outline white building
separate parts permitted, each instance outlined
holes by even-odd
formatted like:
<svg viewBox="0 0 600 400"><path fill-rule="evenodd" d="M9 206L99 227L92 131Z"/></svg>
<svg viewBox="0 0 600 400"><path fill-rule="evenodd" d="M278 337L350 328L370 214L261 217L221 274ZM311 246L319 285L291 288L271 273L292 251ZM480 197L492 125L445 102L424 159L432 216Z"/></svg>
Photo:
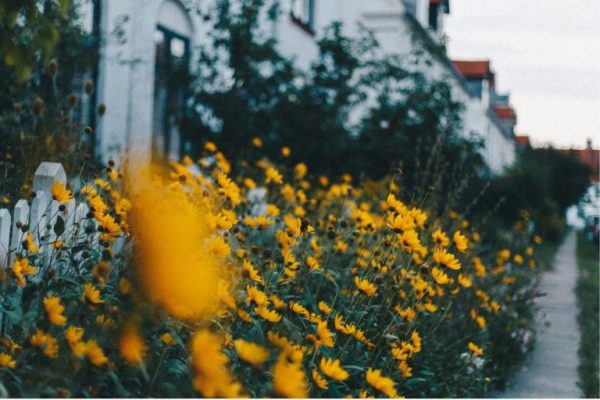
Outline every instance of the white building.
<svg viewBox="0 0 600 400"><path fill-rule="evenodd" d="M98 74L97 103L106 104L106 113L98 120L96 151L103 159L119 157L128 149L146 157L154 149L174 159L186 147L168 110L178 104L178 94L164 85L164 75L172 73L179 63L190 63L194 58L198 46L204 42L213 22L211 15L215 0L97 0L95 11L98 27L108 38L102 50ZM341 21L347 35L352 36L358 34L359 24L371 29L384 51L409 56L419 47L436 48L444 38L443 28L444 14L449 12L449 0L270 0L280 2L282 16L271 29L278 39L280 52L295 57L298 68L307 68L317 55L317 39L325 27L335 21ZM476 134L485 140L484 157L493 172L499 173L515 159L515 148L512 130L507 130L492 110L490 91L484 80L482 89L478 94L443 52L432 51L419 57L430 59L430 63L419 64L431 78L446 79L451 83L454 96L465 105L463 121L465 135Z"/></svg>

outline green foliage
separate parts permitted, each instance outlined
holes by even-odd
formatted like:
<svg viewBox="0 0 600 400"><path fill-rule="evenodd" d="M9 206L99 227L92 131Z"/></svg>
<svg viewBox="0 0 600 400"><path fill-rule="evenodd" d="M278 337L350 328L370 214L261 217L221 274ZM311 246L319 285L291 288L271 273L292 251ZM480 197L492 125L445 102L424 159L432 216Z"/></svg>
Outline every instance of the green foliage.
<svg viewBox="0 0 600 400"><path fill-rule="evenodd" d="M600 397L599 389L600 383L599 363L600 353L599 347L600 339L599 333L600 329L599 317L600 313L598 248L585 240L584 234L580 231L577 238L577 261L579 273L576 290L579 309L578 321L581 331L579 352L579 368L580 385L586 398L596 398Z"/></svg>
<svg viewBox="0 0 600 400"><path fill-rule="evenodd" d="M13 46L9 53L4 47L1 53L5 56L13 52L26 61L27 65L0 63L0 129L2 136L0 143L0 191L12 197L28 194L28 186L21 190L21 184L27 183L41 160L62 162L69 172L78 173L85 157L89 157L85 151L74 151L78 148L87 149L93 140L84 137L84 117L92 99L93 85L91 81L84 84L97 60L98 37L84 31L80 24L78 7L65 2L43 1L28 1L24 2L3 2L0 8L6 14L2 20L6 23L7 14L19 11L24 15L14 29L9 29L9 25L3 25L1 39L7 47ZM43 33L46 25L56 33L56 42L51 46L38 43L48 39ZM20 67L27 70L27 79L21 79Z"/></svg>
<svg viewBox="0 0 600 400"><path fill-rule="evenodd" d="M438 181L440 167L453 169L458 164L469 164L469 168L482 169L477 143L459 137L461 105L453 99L448 82L431 80L405 59L384 54L374 37L363 29L357 38L345 37L341 23L334 23L325 29L317 42L318 55L306 72L299 71L291 60L280 53L268 27L278 18L285 18L277 6L265 9L263 0L244 0L235 8L229 0L222 0L217 3L216 21L210 34L210 44L202 53L192 104L187 115L186 126L189 131L220 142L224 153L235 161L252 156L247 154L248 137L261 137L267 155L275 157L283 146L292 147L291 162L305 162L315 167L314 172L336 178L345 172L378 179L400 166L410 173L403 176L403 186L408 190L417 186L429 186ZM437 165L429 171L429 181L415 172L428 163ZM431 150L436 145L439 149L434 162ZM442 193L446 188L436 187Z"/></svg>
<svg viewBox="0 0 600 400"><path fill-rule="evenodd" d="M564 217L566 209L577 201L585 192L589 184L589 167L581 162L575 154L567 153L550 148L539 148L526 150L516 162L504 175L493 180L490 188L479 206L483 210L492 208L497 204L499 199L505 200L499 205L497 215L499 225L503 219L512 225L522 210L528 210L537 225L537 230L545 237L555 242L559 241L564 229Z"/></svg>
<svg viewBox="0 0 600 400"><path fill-rule="evenodd" d="M71 0L8 0L0 3L0 50L4 64L14 70L16 80L20 83L26 82L31 76L33 69L33 64L39 59L43 64L48 62L60 38L59 24L66 21L69 15L72 4Z"/></svg>

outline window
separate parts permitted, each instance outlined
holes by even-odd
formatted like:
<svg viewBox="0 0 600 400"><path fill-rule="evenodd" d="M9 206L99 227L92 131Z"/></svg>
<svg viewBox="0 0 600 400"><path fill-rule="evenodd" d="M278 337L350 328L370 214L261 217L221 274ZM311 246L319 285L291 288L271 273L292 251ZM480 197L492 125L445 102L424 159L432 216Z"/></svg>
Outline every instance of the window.
<svg viewBox="0 0 600 400"><path fill-rule="evenodd" d="M292 0L291 16L293 20L310 33L313 34L314 24L314 0Z"/></svg>
<svg viewBox="0 0 600 400"><path fill-rule="evenodd" d="M153 153L158 156L167 159L174 156L179 158L185 146L178 131L177 122L185 100L185 90L189 75L188 67L190 51L189 39L182 36L158 24L154 34L154 39L156 50L154 90Z"/></svg>
<svg viewBox="0 0 600 400"><path fill-rule="evenodd" d="M439 10L440 2L439 0L431 0L429 4L429 27L437 32L438 28Z"/></svg>

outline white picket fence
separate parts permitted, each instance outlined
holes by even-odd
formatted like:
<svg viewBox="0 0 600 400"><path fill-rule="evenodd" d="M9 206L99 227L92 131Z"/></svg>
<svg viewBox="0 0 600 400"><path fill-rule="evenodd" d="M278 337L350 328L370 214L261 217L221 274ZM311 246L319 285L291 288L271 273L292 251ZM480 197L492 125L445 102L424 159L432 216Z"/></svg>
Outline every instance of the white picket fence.
<svg viewBox="0 0 600 400"><path fill-rule="evenodd" d="M81 233L80 222L87 217L89 206L83 202L78 203L73 199L66 203L64 212L59 210L60 204L52 198L51 190L55 180L66 184L67 178L64 168L60 163L50 162L42 162L36 170L33 181L33 190L35 194L30 204L26 199L21 199L16 202L12 215L7 208L0 209L0 267L7 267L12 265L16 256L22 249L22 243L25 237L24 226L28 226L34 240L39 247L42 254L49 255L52 248L49 243L59 240L65 240ZM59 216L64 220L64 230L58 238L53 228Z"/></svg>

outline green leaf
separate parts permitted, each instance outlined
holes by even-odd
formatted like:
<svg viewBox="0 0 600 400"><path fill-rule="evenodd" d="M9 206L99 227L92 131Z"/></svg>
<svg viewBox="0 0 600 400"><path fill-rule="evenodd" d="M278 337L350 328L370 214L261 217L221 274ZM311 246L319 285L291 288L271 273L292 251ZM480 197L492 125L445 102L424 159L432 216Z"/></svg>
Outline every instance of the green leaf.
<svg viewBox="0 0 600 400"><path fill-rule="evenodd" d="M55 224L53 229L55 234L58 236L62 235L63 232L64 234L65 228L65 223L63 218L59 216L58 216Z"/></svg>
<svg viewBox="0 0 600 400"><path fill-rule="evenodd" d="M426 383L428 382L427 379L415 377L416 378L411 378L406 381L406 383L405 383L408 388L412 389L416 386L421 383Z"/></svg>

